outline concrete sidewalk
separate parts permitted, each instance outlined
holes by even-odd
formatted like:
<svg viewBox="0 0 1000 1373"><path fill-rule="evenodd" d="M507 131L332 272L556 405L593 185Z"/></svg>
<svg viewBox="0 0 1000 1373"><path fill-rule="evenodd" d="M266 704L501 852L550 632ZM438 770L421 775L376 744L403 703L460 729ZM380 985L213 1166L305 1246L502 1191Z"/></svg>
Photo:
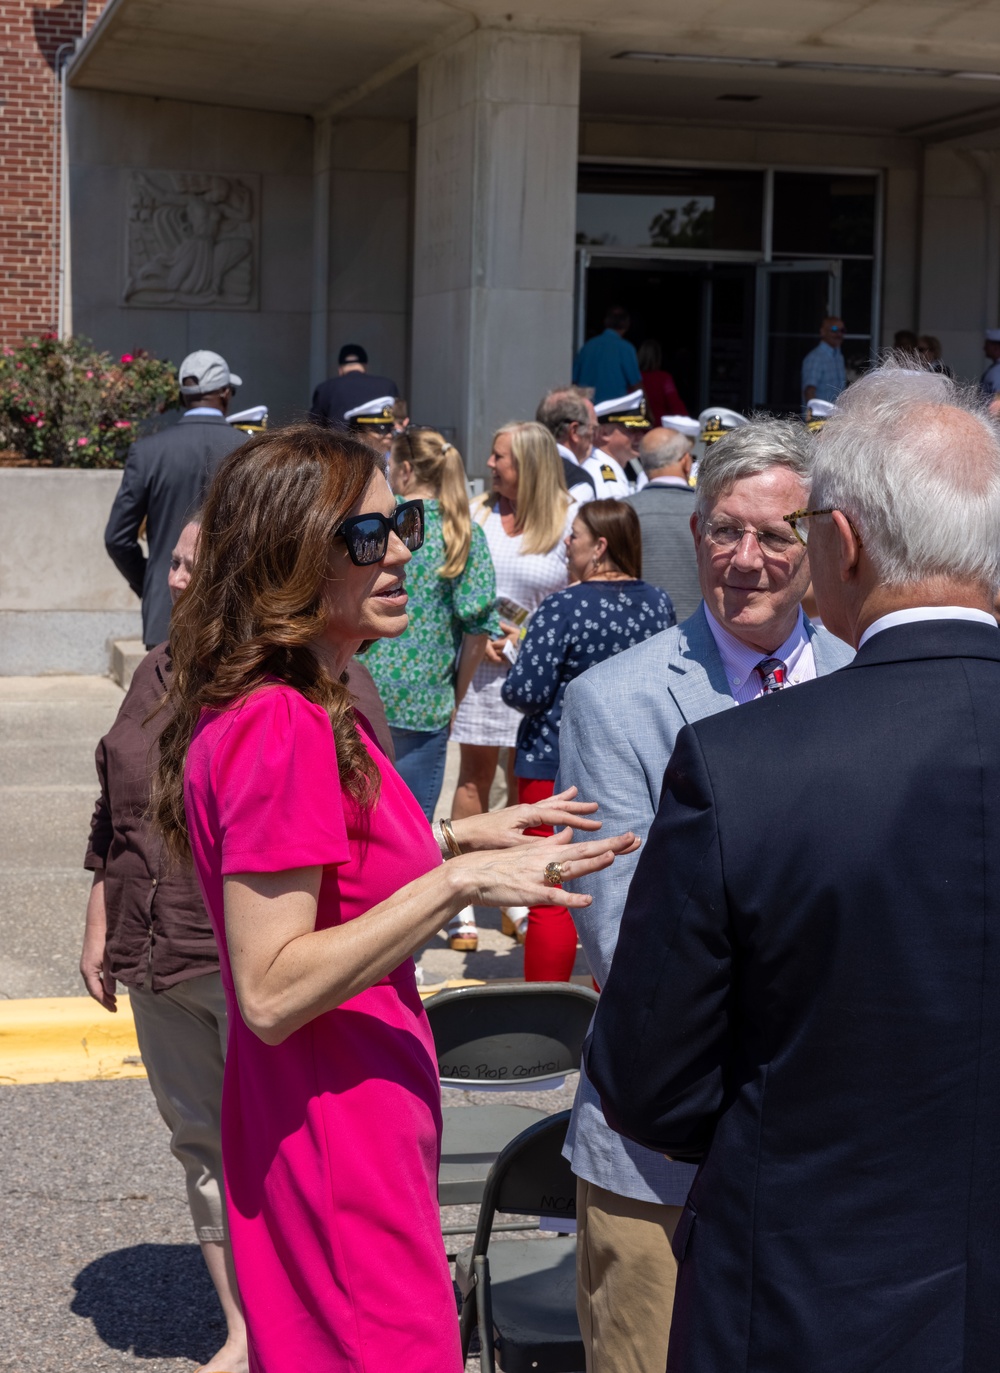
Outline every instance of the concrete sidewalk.
<svg viewBox="0 0 1000 1373"><path fill-rule="evenodd" d="M77 969L90 876L82 867L97 786L93 750L114 719L123 696L120 688L107 677L0 677L0 999L78 995L83 988Z"/></svg>

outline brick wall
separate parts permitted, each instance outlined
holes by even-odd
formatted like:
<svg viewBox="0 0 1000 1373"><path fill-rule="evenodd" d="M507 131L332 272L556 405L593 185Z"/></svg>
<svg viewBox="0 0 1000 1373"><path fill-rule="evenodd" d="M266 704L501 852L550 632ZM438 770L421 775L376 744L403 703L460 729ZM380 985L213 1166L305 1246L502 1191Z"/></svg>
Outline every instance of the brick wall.
<svg viewBox="0 0 1000 1373"><path fill-rule="evenodd" d="M58 168L56 67L70 52L61 45L71 43L87 28L93 26L106 0L63 0L33 4L26 0L0 0L0 183L0 344L19 343L25 333L46 331L55 327L57 302L55 269L58 257Z"/></svg>

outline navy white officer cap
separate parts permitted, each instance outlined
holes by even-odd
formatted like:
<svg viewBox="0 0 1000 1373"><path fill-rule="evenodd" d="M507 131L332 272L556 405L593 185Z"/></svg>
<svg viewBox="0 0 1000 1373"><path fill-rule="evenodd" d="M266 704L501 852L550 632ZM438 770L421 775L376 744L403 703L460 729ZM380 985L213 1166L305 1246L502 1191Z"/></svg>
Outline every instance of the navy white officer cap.
<svg viewBox="0 0 1000 1373"><path fill-rule="evenodd" d="M805 421L807 428L814 433L819 431L834 412L836 407L833 403L817 398L813 398L806 403Z"/></svg>
<svg viewBox="0 0 1000 1373"><path fill-rule="evenodd" d="M393 405L395 400L394 396L382 396L366 402L345 412L344 418L350 426L364 432L384 433L392 429L394 425Z"/></svg>
<svg viewBox="0 0 1000 1373"><path fill-rule="evenodd" d="M700 438L704 444L713 444L730 432L748 423L747 418L738 412L722 407L707 407L697 416L700 427Z"/></svg>
<svg viewBox="0 0 1000 1373"><path fill-rule="evenodd" d="M617 423L629 428L649 428L650 424L643 390L640 388L627 395L604 401L595 405L595 412L599 421L606 424Z"/></svg>
<svg viewBox="0 0 1000 1373"><path fill-rule="evenodd" d="M661 419L661 426L675 431L691 439L698 439L701 432L701 426L698 419L687 416L677 415L663 415Z"/></svg>

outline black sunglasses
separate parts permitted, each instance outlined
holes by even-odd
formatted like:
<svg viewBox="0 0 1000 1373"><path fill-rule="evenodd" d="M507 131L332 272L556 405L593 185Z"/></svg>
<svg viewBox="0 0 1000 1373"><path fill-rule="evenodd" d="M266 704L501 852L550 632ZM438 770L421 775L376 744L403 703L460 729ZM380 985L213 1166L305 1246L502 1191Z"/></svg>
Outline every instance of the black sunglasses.
<svg viewBox="0 0 1000 1373"><path fill-rule="evenodd" d="M390 533L395 532L409 552L415 552L422 546L424 539L424 502L418 499L405 502L397 506L392 515L387 517L377 512L365 513L345 519L336 531L336 535L345 539L350 558L356 566L369 566L382 561L386 554Z"/></svg>

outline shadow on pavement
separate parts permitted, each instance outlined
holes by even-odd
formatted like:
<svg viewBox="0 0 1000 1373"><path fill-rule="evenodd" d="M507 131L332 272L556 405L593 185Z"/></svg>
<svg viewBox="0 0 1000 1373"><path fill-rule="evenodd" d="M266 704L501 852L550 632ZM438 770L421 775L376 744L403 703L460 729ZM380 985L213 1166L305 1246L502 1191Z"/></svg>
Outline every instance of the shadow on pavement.
<svg viewBox="0 0 1000 1373"><path fill-rule="evenodd" d="M198 1245L141 1244L105 1254L84 1268L74 1279L75 1296L70 1308L75 1315L90 1319L99 1338L111 1348L131 1352L139 1358L186 1358L202 1364L224 1343L226 1331L222 1313Z"/></svg>

